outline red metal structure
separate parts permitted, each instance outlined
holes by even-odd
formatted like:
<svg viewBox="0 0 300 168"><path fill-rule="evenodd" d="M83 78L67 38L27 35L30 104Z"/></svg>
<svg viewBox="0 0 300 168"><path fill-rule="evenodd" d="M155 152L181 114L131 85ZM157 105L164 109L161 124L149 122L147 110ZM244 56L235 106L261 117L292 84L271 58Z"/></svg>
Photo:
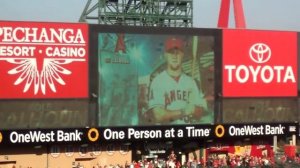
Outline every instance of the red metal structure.
<svg viewBox="0 0 300 168"><path fill-rule="evenodd" d="M235 22L235 27L238 28L246 28L246 26L244 14L242 3L242 0L222 0L221 3L219 15L218 26L220 28L226 28L228 27L229 17L229 13L230 9L231 1L233 1L234 12Z"/></svg>

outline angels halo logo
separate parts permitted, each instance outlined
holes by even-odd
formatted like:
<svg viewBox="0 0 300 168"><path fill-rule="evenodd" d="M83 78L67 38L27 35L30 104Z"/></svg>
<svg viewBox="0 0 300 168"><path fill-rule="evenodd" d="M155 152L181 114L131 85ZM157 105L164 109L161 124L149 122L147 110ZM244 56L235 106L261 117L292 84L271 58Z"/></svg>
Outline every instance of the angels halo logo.
<svg viewBox="0 0 300 168"><path fill-rule="evenodd" d="M268 45L267 45L263 43L257 43L253 45L252 45L249 50L249 53L250 57L254 62L259 63L263 63L268 62L271 57L271 50Z"/></svg>
<svg viewBox="0 0 300 168"><path fill-rule="evenodd" d="M62 98L73 97L87 97L87 86L88 76L87 78L88 56L87 44L88 38L87 32L88 26L85 24L59 24L59 27L56 23L18 22L0 22L0 57L1 71L6 73L0 74L0 78L6 79L1 84L6 87L0 88L0 97L5 98L32 98L33 95L36 98L51 98L58 97ZM23 90L20 92L20 88Z"/></svg>

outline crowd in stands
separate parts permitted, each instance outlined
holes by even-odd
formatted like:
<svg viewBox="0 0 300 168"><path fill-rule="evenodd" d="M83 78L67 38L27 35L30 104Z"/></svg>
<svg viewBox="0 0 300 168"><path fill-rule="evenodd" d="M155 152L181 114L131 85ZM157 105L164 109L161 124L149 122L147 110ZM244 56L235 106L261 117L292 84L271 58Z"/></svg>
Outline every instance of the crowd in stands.
<svg viewBox="0 0 300 168"><path fill-rule="evenodd" d="M281 168L290 167L300 167L300 157L296 156L293 158L289 158L284 155L275 157L265 157L267 156L262 157L244 156L235 155L233 156L220 157L214 156L210 156L205 160L204 158L198 159L191 159L187 161L182 164L179 160L175 159L173 160L169 159L165 160L161 159L147 160L132 161L131 163L126 162L125 165L114 165L96 166L93 168L276 168L283 167Z"/></svg>

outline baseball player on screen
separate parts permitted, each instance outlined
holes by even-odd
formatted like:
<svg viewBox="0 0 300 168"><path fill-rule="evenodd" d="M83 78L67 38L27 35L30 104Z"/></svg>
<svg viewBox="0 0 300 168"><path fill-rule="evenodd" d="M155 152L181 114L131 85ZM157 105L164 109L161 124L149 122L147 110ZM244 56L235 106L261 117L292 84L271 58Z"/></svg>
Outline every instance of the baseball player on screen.
<svg viewBox="0 0 300 168"><path fill-rule="evenodd" d="M179 38L173 37L166 39L164 46L164 56L166 60L166 69L159 74L155 77L150 85L149 100L148 106L153 118L154 122L157 124L185 124L190 123L185 119L189 117L199 121L203 113L207 108L207 102L203 97L203 93L199 89L194 79L191 77L183 73L182 66L182 62L184 55L184 41Z"/></svg>

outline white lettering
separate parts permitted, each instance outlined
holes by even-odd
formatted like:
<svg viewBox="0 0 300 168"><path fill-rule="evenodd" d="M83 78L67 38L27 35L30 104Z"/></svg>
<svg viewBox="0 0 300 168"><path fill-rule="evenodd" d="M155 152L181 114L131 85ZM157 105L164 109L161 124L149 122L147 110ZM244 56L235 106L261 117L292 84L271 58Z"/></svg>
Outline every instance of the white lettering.
<svg viewBox="0 0 300 168"><path fill-rule="evenodd" d="M46 55L52 57L50 56L67 57L84 57L86 53L86 50L84 48L80 47L81 48L73 47L47 47L46 50Z"/></svg>
<svg viewBox="0 0 300 168"><path fill-rule="evenodd" d="M196 128L192 126L190 127L186 127L187 131L188 131L187 134L188 132L188 137L208 137L210 134L210 130L212 129L196 129Z"/></svg>
<svg viewBox="0 0 300 168"><path fill-rule="evenodd" d="M283 135L284 133L284 131L285 127L280 124L279 126L275 126L273 127L269 125L266 125L265 128L265 134L268 135Z"/></svg>
<svg viewBox="0 0 300 168"><path fill-rule="evenodd" d="M295 77L291 66L288 66L286 70L286 71L283 81L285 83L289 81L287 80L291 80L293 84L294 83L297 81L295 81Z"/></svg>
<svg viewBox="0 0 300 168"><path fill-rule="evenodd" d="M259 73L260 68L261 67L259 67L255 69L251 66L249 68L253 75L253 82L256 83L257 81L258 71Z"/></svg>
<svg viewBox="0 0 300 168"><path fill-rule="evenodd" d="M52 131L48 133L44 133L40 131L30 131L29 133L21 134L23 133L18 133L15 131L13 131L10 135L10 141L13 143L22 143L39 142L54 142L54 132Z"/></svg>
<svg viewBox="0 0 300 168"><path fill-rule="evenodd" d="M128 131L128 139L133 139L131 138L138 139L149 139L149 138L153 139L158 138L162 138L162 131L160 130L144 130L136 131L135 129L131 128L129 128Z"/></svg>
<svg viewBox="0 0 300 168"><path fill-rule="evenodd" d="M17 46L0 46L0 56L34 56L34 52L36 48L37 47L33 47Z"/></svg>
<svg viewBox="0 0 300 168"><path fill-rule="evenodd" d="M235 78L237 82L242 83L250 82L257 83L259 79L260 80L264 83L272 83L270 82L285 83L290 82L294 83L296 82L295 77L293 70L291 66L268 66L270 65L262 66L250 66L242 65L235 67L237 66L231 65L226 65L224 68L228 75L228 77L227 82L232 83Z"/></svg>
<svg viewBox="0 0 300 168"><path fill-rule="evenodd" d="M75 130L75 132L65 132L61 130L58 130L57 133L57 141L60 142L78 141L81 141L81 135L83 135L83 133L78 131L79 130Z"/></svg>
<svg viewBox="0 0 300 168"><path fill-rule="evenodd" d="M241 83L243 83L247 82L247 81L249 77L249 72L246 66L242 65L238 67L236 71L238 71L235 73L239 75L236 75L237 80ZM242 72L244 75L244 77L241 77Z"/></svg>
<svg viewBox="0 0 300 168"><path fill-rule="evenodd" d="M239 136L256 135L263 135L263 128L264 130L263 126L255 127L252 125L248 125L240 128L236 128L235 126L230 126L229 128L229 132L230 136Z"/></svg>
<svg viewBox="0 0 300 168"><path fill-rule="evenodd" d="M125 137L125 132L123 131L113 131L110 129L106 129L104 132L104 137L106 140L113 139L124 139Z"/></svg>
<svg viewBox="0 0 300 168"><path fill-rule="evenodd" d="M276 73L277 75L276 79L277 77L277 81L275 82L279 83L281 78L281 74L284 69L284 67L282 66L275 66L274 69L276 71L275 75ZM287 68L289 68L288 66Z"/></svg>
<svg viewBox="0 0 300 168"><path fill-rule="evenodd" d="M228 82L231 83L232 81L232 75L233 77L232 73L234 72L232 72L235 68L236 70L236 66L232 65L226 65L225 68L225 70L228 70Z"/></svg>
<svg viewBox="0 0 300 168"><path fill-rule="evenodd" d="M63 43L72 44L70 43L77 44L84 44L86 43L83 36L81 29L61 29L63 28L58 29L52 28L40 28L32 27L34 28L24 27L18 27L14 28L10 27L0 27L0 34L2 37L1 39L0 37L0 41L5 42L16 42L20 43L24 42L43 43Z"/></svg>
<svg viewBox="0 0 300 168"><path fill-rule="evenodd" d="M264 66L261 71L261 77L264 83L268 83L272 82L272 81L274 77L274 73L270 66ZM269 75L269 79L268 77Z"/></svg>

